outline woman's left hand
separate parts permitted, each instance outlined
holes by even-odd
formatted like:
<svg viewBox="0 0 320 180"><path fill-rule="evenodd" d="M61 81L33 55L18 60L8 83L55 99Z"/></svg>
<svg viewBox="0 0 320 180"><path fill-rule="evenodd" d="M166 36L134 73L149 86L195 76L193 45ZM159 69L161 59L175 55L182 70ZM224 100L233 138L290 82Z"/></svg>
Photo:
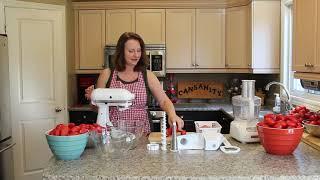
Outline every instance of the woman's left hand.
<svg viewBox="0 0 320 180"><path fill-rule="evenodd" d="M179 116L175 115L174 114L171 118L169 115L168 120L170 125L172 128L173 122L176 122L178 130L181 131L182 131L182 129L184 126L184 122Z"/></svg>

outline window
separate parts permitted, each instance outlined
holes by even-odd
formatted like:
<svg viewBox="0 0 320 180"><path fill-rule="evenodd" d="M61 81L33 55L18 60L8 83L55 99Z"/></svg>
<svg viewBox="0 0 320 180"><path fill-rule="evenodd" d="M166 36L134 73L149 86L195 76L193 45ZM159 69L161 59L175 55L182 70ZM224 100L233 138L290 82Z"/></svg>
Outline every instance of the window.
<svg viewBox="0 0 320 180"><path fill-rule="evenodd" d="M282 0L281 4L282 18L282 52L281 75L281 80L288 89L292 97L292 104L299 105L303 104L314 110L320 110L320 95L316 95L314 91L312 91L305 89L301 86L300 79L294 79L294 73L292 70L292 46L293 14L293 0Z"/></svg>

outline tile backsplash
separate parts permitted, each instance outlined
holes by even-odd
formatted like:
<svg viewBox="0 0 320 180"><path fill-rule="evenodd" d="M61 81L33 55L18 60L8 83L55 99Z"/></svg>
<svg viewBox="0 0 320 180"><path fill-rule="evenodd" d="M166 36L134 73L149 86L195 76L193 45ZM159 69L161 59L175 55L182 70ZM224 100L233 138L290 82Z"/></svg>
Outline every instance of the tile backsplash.
<svg viewBox="0 0 320 180"><path fill-rule="evenodd" d="M256 80L255 86L256 90L261 89L266 95L266 99L265 101L267 105L272 104L272 99L274 99L273 94L279 90L278 88L272 88L267 92L264 91L266 84L272 81L280 81L279 74L244 74L246 73L240 74L190 74L186 73L180 74L173 74L173 83L175 88L177 89L177 81L213 81L220 82L224 84L224 93L225 95L223 99L209 99L211 100L205 99L178 99L178 103L187 102L214 102L216 101L231 102L231 95L230 91L228 92L232 86L241 86L241 81L246 79L251 80ZM166 78L164 78L164 88L166 91L169 85L169 80L170 74L167 74ZM240 89L237 91L233 91L235 96L238 91L240 95L241 91ZM237 79L238 83L234 81Z"/></svg>

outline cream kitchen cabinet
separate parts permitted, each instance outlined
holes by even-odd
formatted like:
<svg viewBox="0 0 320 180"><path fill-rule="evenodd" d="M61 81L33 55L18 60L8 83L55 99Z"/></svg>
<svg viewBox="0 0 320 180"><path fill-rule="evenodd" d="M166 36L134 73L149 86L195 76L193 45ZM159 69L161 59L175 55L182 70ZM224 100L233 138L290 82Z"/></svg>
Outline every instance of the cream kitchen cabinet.
<svg viewBox="0 0 320 180"><path fill-rule="evenodd" d="M250 19L251 15L251 6L243 6L239 7L230 8L226 9L226 65L225 63L226 68L234 68L245 69L251 66L251 38L251 23Z"/></svg>
<svg viewBox="0 0 320 180"><path fill-rule="evenodd" d="M135 20L135 10L133 9L118 9L114 10L106 10L106 44L116 44L121 34L125 32L135 32L135 25L136 27Z"/></svg>
<svg viewBox="0 0 320 180"><path fill-rule="evenodd" d="M165 44L165 9L136 9L136 14L135 12L136 18L136 33L142 36L146 44Z"/></svg>
<svg viewBox="0 0 320 180"><path fill-rule="evenodd" d="M307 0L309 1L301 0L294 0L294 7L293 20L294 18L293 27L293 70L297 72L316 73L320 73L320 62L319 58L320 56L320 52L318 48L320 40L320 23L320 3L316 0Z"/></svg>
<svg viewBox="0 0 320 180"><path fill-rule="evenodd" d="M191 69L195 68L195 47L194 49L195 43L195 9L167 9L166 12L166 54L167 52L166 59L166 65L167 71L171 69Z"/></svg>
<svg viewBox="0 0 320 180"><path fill-rule="evenodd" d="M224 22L224 10L218 9L166 9L166 27L167 65L167 71L176 73L183 72L209 72L213 69L224 68Z"/></svg>
<svg viewBox="0 0 320 180"><path fill-rule="evenodd" d="M195 60L195 64L197 69L204 69L225 68L225 9L197 9L196 12L196 37L195 35L196 40L195 53L196 57Z"/></svg>
<svg viewBox="0 0 320 180"><path fill-rule="evenodd" d="M226 11L226 68L230 69L247 70L248 72L259 73L279 73L280 67L280 0L270 1L264 0L266 1L254 1L249 5L240 7L228 8Z"/></svg>
<svg viewBox="0 0 320 180"><path fill-rule="evenodd" d="M86 70L103 69L104 63L103 61L104 57L105 35L105 10L75 10L75 36L76 34L75 41L75 48L76 70Z"/></svg>
<svg viewBox="0 0 320 180"><path fill-rule="evenodd" d="M128 9L106 10L82 10L75 10L75 32L76 36L75 45L76 73L99 73L104 67L104 48L106 44L116 44L120 35L124 32L136 32L141 35L146 43L155 44L165 44L165 9Z"/></svg>
<svg viewBox="0 0 320 180"><path fill-rule="evenodd" d="M279 73L280 71L280 35L280 24L281 16L280 12L281 6L280 0L260 0L256 0L252 2L251 16L252 38L252 45L251 49L252 53L251 60L251 68L253 73Z"/></svg>

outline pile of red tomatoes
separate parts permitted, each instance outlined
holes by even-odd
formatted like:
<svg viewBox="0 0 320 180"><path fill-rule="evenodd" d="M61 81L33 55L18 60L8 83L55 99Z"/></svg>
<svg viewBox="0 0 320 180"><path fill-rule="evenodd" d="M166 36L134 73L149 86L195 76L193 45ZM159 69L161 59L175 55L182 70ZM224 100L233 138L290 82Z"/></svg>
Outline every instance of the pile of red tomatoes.
<svg viewBox="0 0 320 180"><path fill-rule="evenodd" d="M86 133L90 131L96 131L97 133L101 133L103 128L100 125L96 124L84 124L76 125L73 123L69 123L67 124L59 124L53 129L49 132L49 135L60 136L69 136L82 134Z"/></svg>

